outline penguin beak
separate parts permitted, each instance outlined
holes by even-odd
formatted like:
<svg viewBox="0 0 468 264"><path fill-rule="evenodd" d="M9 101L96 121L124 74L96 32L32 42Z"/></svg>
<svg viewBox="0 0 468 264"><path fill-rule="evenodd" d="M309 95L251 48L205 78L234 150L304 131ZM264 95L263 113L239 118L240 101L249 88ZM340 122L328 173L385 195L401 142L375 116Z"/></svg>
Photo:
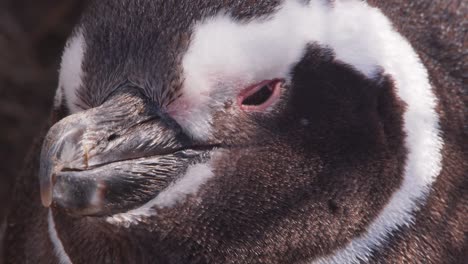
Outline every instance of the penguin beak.
<svg viewBox="0 0 468 264"><path fill-rule="evenodd" d="M132 209L145 203L154 197L178 176L185 171L188 165L203 157L212 148L208 146L195 146L170 117L166 116L149 100L134 89L133 90L116 94L109 99L101 106L66 117L52 127L45 138L41 152L39 177L40 183L42 204L47 207L52 206L63 210L72 215L91 215L98 216L114 214Z"/></svg>

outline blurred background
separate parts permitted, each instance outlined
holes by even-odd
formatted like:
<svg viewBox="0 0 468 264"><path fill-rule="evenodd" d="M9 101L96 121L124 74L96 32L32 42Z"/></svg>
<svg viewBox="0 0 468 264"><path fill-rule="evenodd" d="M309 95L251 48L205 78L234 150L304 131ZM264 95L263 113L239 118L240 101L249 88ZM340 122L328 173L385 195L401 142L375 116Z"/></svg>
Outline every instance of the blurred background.
<svg viewBox="0 0 468 264"><path fill-rule="evenodd" d="M67 37L85 4L85 0L0 0L0 220L4 215L12 187L13 180L35 136L42 129L45 120L48 116L56 87L61 53Z"/></svg>

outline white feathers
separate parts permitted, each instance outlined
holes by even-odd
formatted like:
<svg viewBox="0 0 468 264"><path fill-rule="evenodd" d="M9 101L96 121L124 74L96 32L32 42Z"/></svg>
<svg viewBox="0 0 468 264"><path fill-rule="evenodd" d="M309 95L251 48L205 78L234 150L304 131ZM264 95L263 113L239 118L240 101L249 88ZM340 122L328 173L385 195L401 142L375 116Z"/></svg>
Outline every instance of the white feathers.
<svg viewBox="0 0 468 264"><path fill-rule="evenodd" d="M188 112L175 117L195 138L207 138L211 131L211 118L210 107L220 99L236 96L239 90L259 81L277 78L289 79L293 66L300 61L308 44L313 43L332 48L338 60L344 61L371 78L376 71L383 36L376 34L379 25L368 24L369 19L362 19L370 15L374 16L376 12L368 12L369 8L363 9L353 1L336 4L343 6L335 9L323 1L313 1L308 5L293 1L286 1L275 14L270 17L243 23L234 20L228 15L222 14L205 20L195 25L192 41L183 59L183 67L185 79L182 100L189 105ZM388 21L385 26L389 27Z"/></svg>
<svg viewBox="0 0 468 264"><path fill-rule="evenodd" d="M357 263L361 260L367 260L372 250L380 246L392 231L400 226L412 224L413 214L418 208L416 203L425 197L432 184L440 173L442 156L441 151L443 142L439 135L438 116L436 112L436 97L432 91L427 72L419 58L406 39L393 29L388 19L378 10L360 1L335 1L335 11L341 21L347 21L351 28L360 28L366 35L359 40L368 42L366 50L361 53L356 52L354 56L360 56L369 57L389 75L393 77L398 95L407 105L406 111L404 115L404 130L407 135L405 142L408 150L403 183L399 190L395 192L383 211L362 236L353 240L344 248L327 257L321 259L316 263ZM346 62L351 58L352 54L348 54L340 58ZM352 64L362 71L362 65ZM338 31L334 31L336 35L340 35ZM342 31L342 35L347 33Z"/></svg>
<svg viewBox="0 0 468 264"><path fill-rule="evenodd" d="M54 106L60 105L62 98L62 92L63 92L67 102L67 106L71 113L74 113L81 110L77 105L78 101L77 94L77 90L81 87L83 75L82 68L82 64L85 51L85 43L83 34L81 30L77 30L75 35L72 36L68 41L64 50L62 57L61 67L59 77L59 86L56 95Z"/></svg>
<svg viewBox="0 0 468 264"><path fill-rule="evenodd" d="M188 195L197 193L200 187L209 179L213 176L212 168L207 164L197 164L189 167L186 172L185 176L180 179L173 185L159 194L157 199L157 203L158 207L162 208L167 207L171 207L180 202L184 200Z"/></svg>
<svg viewBox="0 0 468 264"><path fill-rule="evenodd" d="M58 236L53 217L51 209L49 209L48 212L48 226L49 238L50 238L54 248L54 252L57 257L60 264L72 264L72 262L66 252L60 239Z"/></svg>
<svg viewBox="0 0 468 264"><path fill-rule="evenodd" d="M184 200L187 196L192 195L197 193L201 186L213 176L213 172L209 163L201 163L190 166L183 177L182 177L165 189L154 198L142 206L124 213L114 215L107 218L108 223L119 224L127 226L133 223L138 223L141 217L154 215L157 208L171 207Z"/></svg>
<svg viewBox="0 0 468 264"><path fill-rule="evenodd" d="M55 109L59 108L62 104L63 100L63 91L62 87L59 86L56 91L53 104L54 109Z"/></svg>

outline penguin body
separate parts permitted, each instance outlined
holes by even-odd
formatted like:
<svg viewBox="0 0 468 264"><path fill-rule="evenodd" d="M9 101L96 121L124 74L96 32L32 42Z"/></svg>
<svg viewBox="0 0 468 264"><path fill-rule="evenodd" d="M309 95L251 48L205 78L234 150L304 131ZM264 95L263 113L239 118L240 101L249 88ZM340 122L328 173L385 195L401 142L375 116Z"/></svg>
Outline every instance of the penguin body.
<svg viewBox="0 0 468 264"><path fill-rule="evenodd" d="M418 42L417 13L403 17L400 11L415 3L382 3L378 1L234 1L221 4L215 1L115 1L99 0L91 3L66 46L62 60L59 85L49 130L31 153L30 165L18 176L13 206L9 216L6 234L6 258L9 263L23 263L29 260L40 263L418 263L464 263L467 250L467 193L465 132L461 77L448 69L460 67L427 54L427 44ZM461 54L461 47L447 45L445 56ZM430 10L422 5L415 10Z"/></svg>

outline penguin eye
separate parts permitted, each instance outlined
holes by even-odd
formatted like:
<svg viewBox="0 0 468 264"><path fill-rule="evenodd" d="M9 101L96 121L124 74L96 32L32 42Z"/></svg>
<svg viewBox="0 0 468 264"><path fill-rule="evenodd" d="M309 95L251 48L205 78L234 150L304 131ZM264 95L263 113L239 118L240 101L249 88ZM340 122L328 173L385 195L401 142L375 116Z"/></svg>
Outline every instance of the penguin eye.
<svg viewBox="0 0 468 264"><path fill-rule="evenodd" d="M275 102L279 99L282 85L284 81L280 79L275 79L273 80L266 80L256 84L248 87L241 91L238 97L238 103L241 108L246 111L264 111Z"/></svg>

